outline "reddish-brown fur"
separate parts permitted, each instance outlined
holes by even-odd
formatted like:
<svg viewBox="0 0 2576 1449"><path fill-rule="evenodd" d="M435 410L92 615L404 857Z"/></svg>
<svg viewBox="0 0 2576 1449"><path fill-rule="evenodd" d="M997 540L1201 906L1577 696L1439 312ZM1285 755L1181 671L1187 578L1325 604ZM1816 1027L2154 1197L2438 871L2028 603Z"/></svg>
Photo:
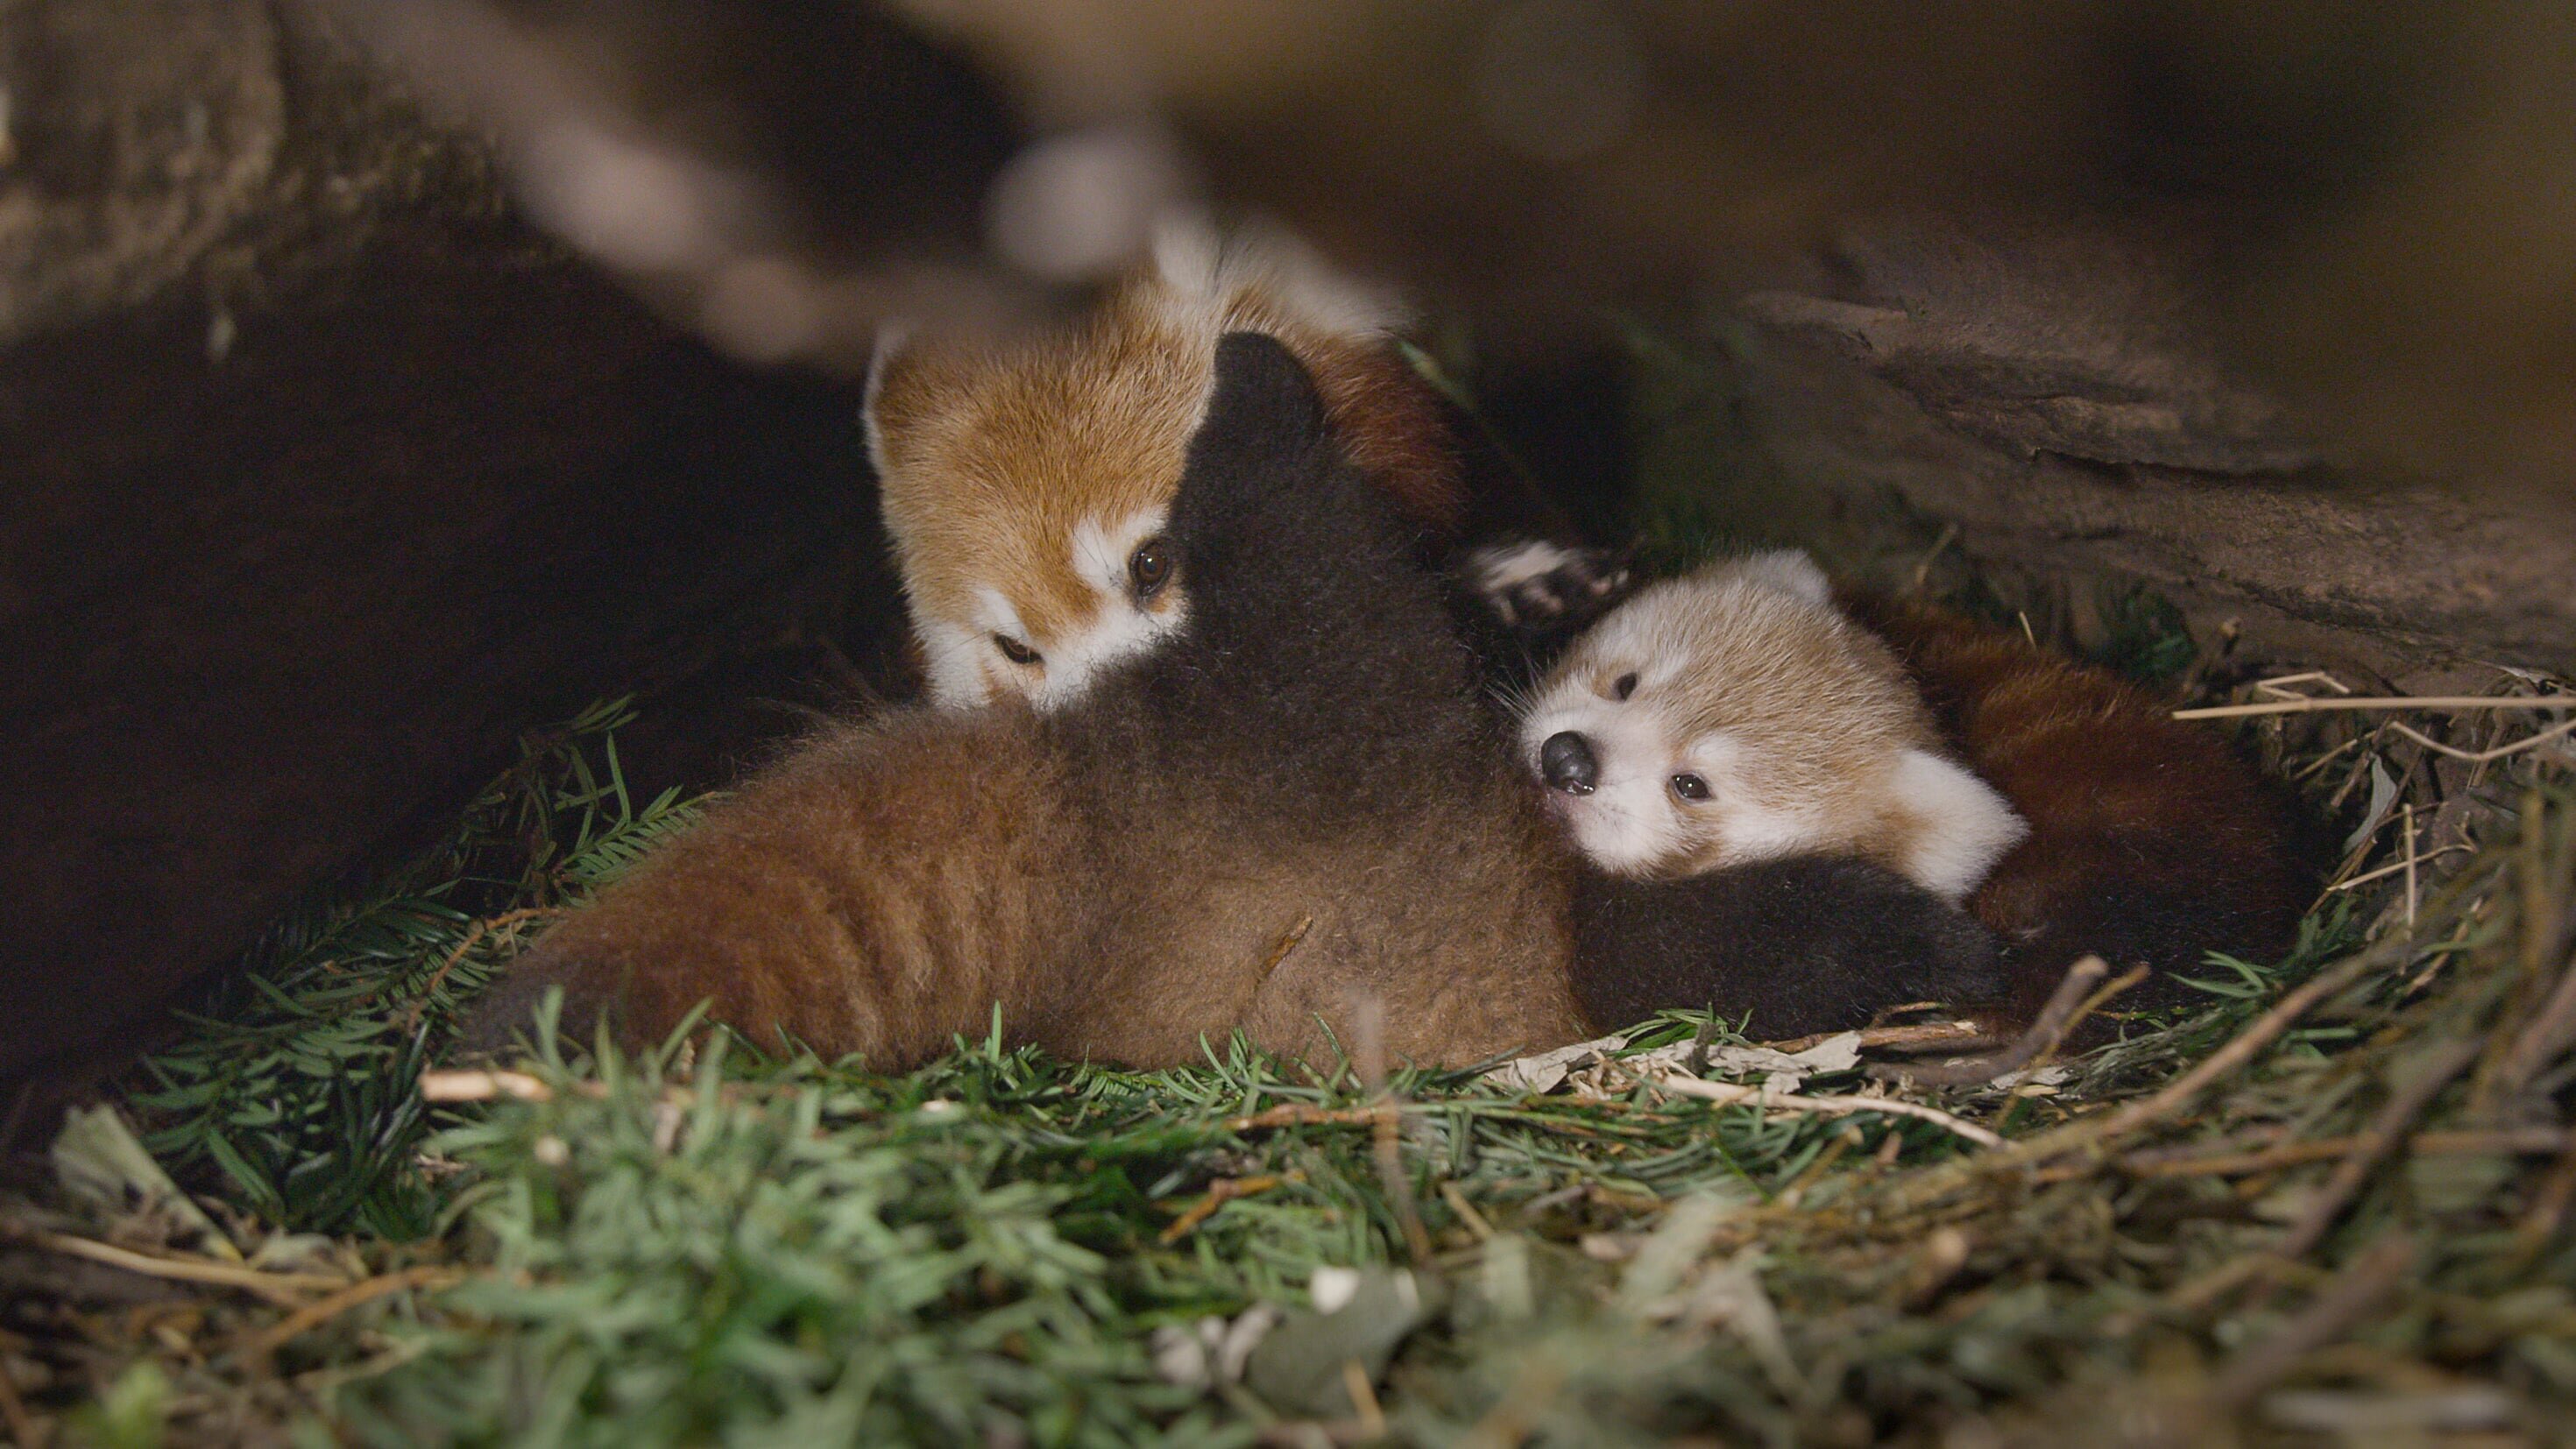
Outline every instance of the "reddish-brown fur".
<svg viewBox="0 0 2576 1449"><path fill-rule="evenodd" d="M1294 350L1313 373L1332 428L1355 467L1385 490L1403 516L1446 539L1455 540L1467 513L1467 494L1457 442L1441 398L1384 339L1316 339Z"/></svg>
<svg viewBox="0 0 2576 1449"><path fill-rule="evenodd" d="M2023 815L2032 833L2002 859L1968 906L2003 941L2012 984L2006 1007L2016 1020L2032 1016L2078 957L2098 952L2117 970L2144 962L2159 975L2123 1005L2165 1004L2187 996L2170 975L2196 966L2207 948L2260 958L2285 949L2314 890L2290 807L2222 737L2202 725L2171 719L2170 706L2108 672L2043 651L2023 637L1924 604L1853 597L1845 604L1889 643L1924 691L1955 749Z"/></svg>
<svg viewBox="0 0 2576 1449"><path fill-rule="evenodd" d="M766 1044L788 1029L825 1056L856 1052L882 1068L906 1067L986 1028L997 1006L1010 1036L1062 1054L1157 1067L1197 1059L1201 1041L1240 1028L1270 1050L1307 1054L1353 1039L1361 999L1379 1003L1385 1049L1398 1058L1458 1064L1575 1039L1584 1033L1567 984L1567 882L1507 778L1480 809L1385 822L1391 861L1442 859L1442 897L1405 907L1405 892L1354 884L1346 840L1266 838L1250 851L1154 837L1157 809L1143 800L1134 819L1064 803L1095 797L1067 776L1031 710L1009 704L982 711L900 711L881 724L833 731L755 780L589 906L564 918L477 1011L487 1045L524 1025L536 994L560 984L575 1008L612 1001L628 1040L657 1040L709 996L711 1016ZM1455 891L1491 898L1491 910L1458 911ZM1259 866L1226 879L1229 860Z"/></svg>
<svg viewBox="0 0 2576 1449"><path fill-rule="evenodd" d="M715 1016L761 1041L787 1030L819 1050L903 1068L1000 1015L1009 1039L1144 1067L1177 1064L1238 1027L1269 1050L1314 1056L1368 1028L1391 1057L1455 1064L1572 1039L1583 1031L1568 977L1571 873L1498 740L1434 585L1409 556L1408 532L1326 442L1320 404L1294 360L1268 338L1231 336L1218 350L1220 385L1176 496L1169 539L1195 589L1187 628L1056 711L1011 698L982 709L915 708L822 734L550 930L471 1019L468 1041L496 1045L525 1023L533 996L559 984L572 1011L607 1010L627 1040L654 1039L710 995Z"/></svg>

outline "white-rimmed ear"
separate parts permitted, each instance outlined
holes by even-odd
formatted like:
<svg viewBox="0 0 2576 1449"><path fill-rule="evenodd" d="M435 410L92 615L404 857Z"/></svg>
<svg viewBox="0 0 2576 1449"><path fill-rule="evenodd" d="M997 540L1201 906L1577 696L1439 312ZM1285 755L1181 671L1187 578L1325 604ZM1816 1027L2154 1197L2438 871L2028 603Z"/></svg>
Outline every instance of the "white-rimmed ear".
<svg viewBox="0 0 2576 1449"><path fill-rule="evenodd" d="M887 452L879 415L879 403L889 368L911 339L912 327L908 320L890 319L881 323L877 329L863 393L862 412L863 430L870 463L879 478L883 479L889 472Z"/></svg>
<svg viewBox="0 0 2576 1449"><path fill-rule="evenodd" d="M1205 209L1190 204L1165 207L1153 220L1148 249L1157 282L1178 300L1208 307L1220 301L1224 285L1226 246L1222 232Z"/></svg>
<svg viewBox="0 0 2576 1449"><path fill-rule="evenodd" d="M2029 832L2026 823L1991 785L1958 763L1919 749L1905 750L1895 770L1892 788L1907 810L1917 817L1919 827L1903 872L1927 889L1955 902L1977 888L2004 854Z"/></svg>
<svg viewBox="0 0 2576 1449"><path fill-rule="evenodd" d="M1240 293L1257 290L1283 323L1344 337L1372 337L1400 332L1411 321L1411 311L1397 293L1339 270L1295 233L1261 216L1245 217L1229 229L1219 225L1203 207L1175 205L1157 218L1150 245L1155 274L1169 305L1185 317L1218 318L1220 327L1265 329L1239 310Z"/></svg>
<svg viewBox="0 0 2576 1449"><path fill-rule="evenodd" d="M1734 561L1726 568L1732 575L1816 604L1830 604L1832 583L1808 553L1800 549L1782 549L1753 554Z"/></svg>

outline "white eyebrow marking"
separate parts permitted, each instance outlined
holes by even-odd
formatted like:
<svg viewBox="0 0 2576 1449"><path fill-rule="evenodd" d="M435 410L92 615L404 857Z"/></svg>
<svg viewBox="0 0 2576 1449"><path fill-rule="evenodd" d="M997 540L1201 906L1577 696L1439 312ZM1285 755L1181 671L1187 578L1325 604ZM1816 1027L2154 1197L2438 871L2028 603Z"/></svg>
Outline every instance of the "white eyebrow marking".
<svg viewBox="0 0 2576 1449"><path fill-rule="evenodd" d="M1124 597L1128 575L1128 560L1141 543L1165 530L1167 511L1161 507L1134 512L1113 528L1105 527L1098 518L1085 518L1076 526L1069 543L1071 562L1074 572L1106 597Z"/></svg>
<svg viewBox="0 0 2576 1449"><path fill-rule="evenodd" d="M1128 560L1137 546L1165 529L1167 510L1151 507L1129 515L1112 528L1091 517L1078 524L1068 545L1074 573L1096 592L1100 602L1090 625L1056 640L1048 656L1045 674L1030 697L1042 710L1078 698L1101 669L1147 651L1181 627L1187 617L1186 600L1177 580L1158 598L1156 608L1140 608L1127 592Z"/></svg>
<svg viewBox="0 0 2576 1449"><path fill-rule="evenodd" d="M991 632L1005 634L1024 644L1029 643L1025 627L1012 602L997 589L987 586L978 589L976 594L978 626Z"/></svg>

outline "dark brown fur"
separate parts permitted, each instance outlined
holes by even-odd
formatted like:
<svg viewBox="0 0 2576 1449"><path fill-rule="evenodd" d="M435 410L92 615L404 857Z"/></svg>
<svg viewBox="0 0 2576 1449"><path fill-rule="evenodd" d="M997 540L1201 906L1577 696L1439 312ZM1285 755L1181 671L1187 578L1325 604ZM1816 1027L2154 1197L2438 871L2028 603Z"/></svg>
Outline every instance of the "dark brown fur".
<svg viewBox="0 0 2576 1449"><path fill-rule="evenodd" d="M1851 597L1845 604L1892 646L1923 690L1955 749L2024 816L2032 833L2004 857L1969 902L1969 909L2002 939L2010 988L2003 1005L2016 1022L2034 1016L2072 962L2099 953L2117 970L2146 963L2158 974L2123 1006L2166 1005L2189 996L2173 975L2197 967L2209 948L2261 958L2285 950L2316 886L2290 805L2208 727L2171 718L2169 706L2104 670L2044 652L2021 636L1915 602Z"/></svg>
<svg viewBox="0 0 2576 1449"><path fill-rule="evenodd" d="M605 1008L626 1039L654 1040L709 996L716 1016L761 1041L785 1032L828 1054L856 1052L889 1069L919 1061L1001 1013L1007 1036L1065 1053L1155 1066L1193 1059L1202 1037L1241 1028L1270 1049L1313 1054L1329 1031L1347 1047L1374 1001L1390 1055L1451 1064L1572 1039L1583 1029L1567 983L1569 874L1478 699L1470 663L1382 496L1332 457L1315 393L1277 343L1237 335L1220 347L1219 389L1185 470L1171 530L1193 598L1186 630L1163 647L1104 676L1084 699L1042 716L1022 706L895 713L877 725L831 731L747 788L548 934L471 1024L469 1038L492 1045L522 1024L536 994L560 984L576 1013Z"/></svg>

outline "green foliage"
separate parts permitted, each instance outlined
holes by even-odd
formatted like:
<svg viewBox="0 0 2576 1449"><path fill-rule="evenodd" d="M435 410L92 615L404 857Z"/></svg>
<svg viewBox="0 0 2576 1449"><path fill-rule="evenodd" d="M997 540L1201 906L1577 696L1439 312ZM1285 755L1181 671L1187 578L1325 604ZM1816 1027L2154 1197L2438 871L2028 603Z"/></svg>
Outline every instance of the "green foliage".
<svg viewBox="0 0 2576 1449"><path fill-rule="evenodd" d="M457 1202L473 1257L492 1266L442 1302L443 1326L415 1331L401 1367L352 1388L334 1414L371 1442L679 1443L732 1442L1244 1443L1264 1414L1158 1379L1146 1347L1151 1330L1266 1302L1300 1303L1316 1268L1402 1261L1407 1210L1448 1250L1475 1248L1466 1215L1558 1237L1690 1193L1754 1202L1809 1166L1845 1124L1680 1104L1524 1097L1464 1073L1400 1072L1392 1082L1406 1141L1398 1186L1380 1176L1367 1108L1383 1101L1345 1069L1322 1078L1232 1042L1200 1068L1132 1074L976 1043L911 1076L889 1078L808 1057L763 1058L724 1038L684 1074L668 1052L634 1061L605 1048L571 1066L541 1039L548 1101L503 1104L428 1141L426 1151L474 1169ZM1174 1239L1166 1231L1219 1182L1264 1183ZM1937 1128L1882 1121L1919 1161L1951 1150ZM1700 1019L1677 1014L1650 1038L1700 1031ZM1241 1119L1283 1109L1297 1120L1256 1128Z"/></svg>
<svg viewBox="0 0 2576 1449"><path fill-rule="evenodd" d="M2101 643L2089 652L2092 660L2142 683L2159 685L2180 676L2191 668L2201 655L2180 608L2163 596L2141 585L2104 589L2096 603L2105 633Z"/></svg>
<svg viewBox="0 0 2576 1449"><path fill-rule="evenodd" d="M427 1120L414 1081L510 935L473 926L578 897L687 815L677 801L628 798L603 709L529 744L448 841L368 890L290 920L135 1094L163 1160L268 1225L343 1233L333 1252L396 1289L336 1308L267 1355L238 1350L284 1307L227 1299L182 1354L165 1327L89 1359L93 1401L64 1419L92 1443L204 1442L250 1424L304 1442L511 1444L1252 1444L1374 1433L1335 1405L1333 1354L1409 1331L1377 1388L1391 1441L1643 1445L1690 1433L1737 1442L2054 1442L2069 1421L2142 1424L2141 1442L2194 1442L2260 1422L2266 1390L2380 1393L2379 1381L2467 1383L2524 1426L2576 1408L2576 1243L2562 1197L2576 1170L2558 1143L2571 1057L2533 1027L2566 995L2564 928L2576 899L2576 788L2518 789L2503 836L2430 883L2413 937L2389 928L2387 889L2331 895L2283 962L2210 958L2199 1011L2125 1024L2123 1038L2034 1087L1959 1089L1939 1104L2014 1140L1974 1152L1937 1124L1885 1113L1830 1117L1633 1092L1606 1099L1518 1094L1471 1073L1400 1070L1373 1087L1346 1063L1287 1064L1230 1040L1187 1069L1134 1073L1005 1048L1001 1026L909 1075L748 1048L718 1032L638 1057L537 1032L539 1100L502 1097ZM1325 1357L1320 1401L1169 1381L1154 1336L1267 1307L1303 1313L1320 1269L1401 1267L1424 1286L1403 1324L1291 1323ZM2397 1128L2450 1134L2442 1151L2396 1148L2357 1177L2310 1242L2281 1246L2407 1083L2456 1061L2460 1041L2490 1047ZM2418 1254L2371 1311L2240 1383L2249 1349L2292 1339L2393 1241ZM2189 1101L2118 1127L2123 1115L2274 1012L2288 990L2342 984ZM1727 1030L1674 1012L1631 1034L1632 1051ZM1853 1073L1810 1090L1877 1091Z"/></svg>
<svg viewBox="0 0 2576 1449"><path fill-rule="evenodd" d="M454 1010L481 985L509 934L477 927L488 915L555 905L601 883L692 814L671 792L637 807L618 767L612 731L628 717L623 700L595 706L561 727L521 741L519 761L478 796L450 837L364 888L320 899L281 921L189 1020L192 1032L145 1064L152 1086L129 1095L128 1104L151 1129L146 1142L183 1181L221 1182L224 1194L277 1225L300 1231L364 1231L404 1239L428 1230L437 1204L411 1167L427 1123L414 1085Z"/></svg>

